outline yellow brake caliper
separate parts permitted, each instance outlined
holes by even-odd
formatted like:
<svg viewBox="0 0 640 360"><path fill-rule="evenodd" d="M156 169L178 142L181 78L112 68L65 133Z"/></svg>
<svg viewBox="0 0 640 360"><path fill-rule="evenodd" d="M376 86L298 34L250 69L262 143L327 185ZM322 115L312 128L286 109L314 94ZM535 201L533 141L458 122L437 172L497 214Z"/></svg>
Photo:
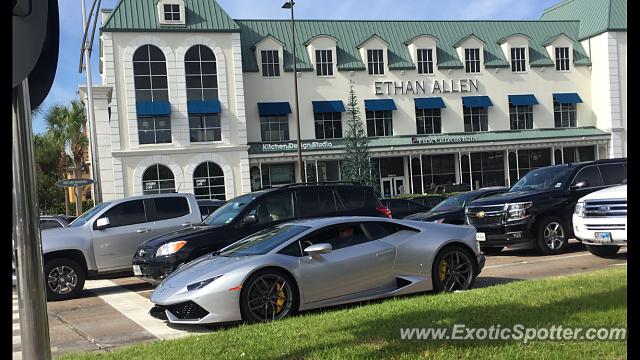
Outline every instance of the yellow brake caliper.
<svg viewBox="0 0 640 360"><path fill-rule="evenodd" d="M446 277L446 272L448 264L447 263L445 260L442 260L439 266L439 275L440 281L444 281Z"/></svg>
<svg viewBox="0 0 640 360"><path fill-rule="evenodd" d="M284 287L285 283L283 281L282 285L277 285L277 292L276 309L276 313L280 313L285 303L286 299L284 292Z"/></svg>

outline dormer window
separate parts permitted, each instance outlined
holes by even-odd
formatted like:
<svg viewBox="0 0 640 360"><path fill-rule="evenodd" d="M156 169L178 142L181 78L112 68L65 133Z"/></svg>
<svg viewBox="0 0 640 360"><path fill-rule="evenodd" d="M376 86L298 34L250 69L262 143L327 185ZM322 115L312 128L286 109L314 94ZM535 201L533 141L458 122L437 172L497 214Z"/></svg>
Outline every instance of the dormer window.
<svg viewBox="0 0 640 360"><path fill-rule="evenodd" d="M511 64L512 72L526 72L526 49L522 47L512 47L511 50Z"/></svg>
<svg viewBox="0 0 640 360"><path fill-rule="evenodd" d="M561 71L568 71L569 69L570 58L569 57L569 48L567 47L556 47L555 50L555 56L556 70Z"/></svg>
<svg viewBox="0 0 640 360"><path fill-rule="evenodd" d="M432 53L433 53L432 49L417 49L417 54L418 74L433 74L433 58Z"/></svg>
<svg viewBox="0 0 640 360"><path fill-rule="evenodd" d="M157 8L160 25L185 25L185 5L184 0L159 0L157 3Z"/></svg>
<svg viewBox="0 0 640 360"><path fill-rule="evenodd" d="M280 75L279 55L277 50L262 50L261 52L262 72L263 77L279 77Z"/></svg>
<svg viewBox="0 0 640 360"><path fill-rule="evenodd" d="M371 75L384 75L384 61L383 57L384 51L381 49L367 49L368 69L368 73Z"/></svg>
<svg viewBox="0 0 640 360"><path fill-rule="evenodd" d="M480 73L480 49L476 48L466 48L465 51L465 67L466 73Z"/></svg>
<svg viewBox="0 0 640 360"><path fill-rule="evenodd" d="M164 20L167 21L179 21L181 20L180 13L180 5L176 4L164 4Z"/></svg>

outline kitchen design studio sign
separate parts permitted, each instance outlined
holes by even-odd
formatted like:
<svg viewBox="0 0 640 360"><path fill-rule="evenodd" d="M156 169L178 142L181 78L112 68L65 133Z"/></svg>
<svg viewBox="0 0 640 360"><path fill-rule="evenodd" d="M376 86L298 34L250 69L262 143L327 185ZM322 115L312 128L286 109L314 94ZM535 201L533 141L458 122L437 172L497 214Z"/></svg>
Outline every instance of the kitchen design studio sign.
<svg viewBox="0 0 640 360"><path fill-rule="evenodd" d="M375 95L400 95L407 94L416 95L420 94L449 93L478 92L478 79L460 79L458 80L436 80L382 81L376 81L374 84L374 91Z"/></svg>

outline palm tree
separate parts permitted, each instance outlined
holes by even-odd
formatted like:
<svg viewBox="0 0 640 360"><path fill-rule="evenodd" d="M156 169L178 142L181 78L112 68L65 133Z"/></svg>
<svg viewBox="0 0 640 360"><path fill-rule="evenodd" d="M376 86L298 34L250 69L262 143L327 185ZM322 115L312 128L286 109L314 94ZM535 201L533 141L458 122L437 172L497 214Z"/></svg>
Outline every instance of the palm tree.
<svg viewBox="0 0 640 360"><path fill-rule="evenodd" d="M62 150L59 155L60 173L64 176L69 170L73 171L73 177L81 177L81 171L85 168L84 157L84 151L88 143L88 139L86 135L86 127L87 123L84 106L80 101L72 101L70 106L56 105L49 108L45 116L45 121L47 125L47 129L51 134ZM82 210L81 197L76 197L76 215L79 216ZM67 196L65 196L66 202L68 202Z"/></svg>

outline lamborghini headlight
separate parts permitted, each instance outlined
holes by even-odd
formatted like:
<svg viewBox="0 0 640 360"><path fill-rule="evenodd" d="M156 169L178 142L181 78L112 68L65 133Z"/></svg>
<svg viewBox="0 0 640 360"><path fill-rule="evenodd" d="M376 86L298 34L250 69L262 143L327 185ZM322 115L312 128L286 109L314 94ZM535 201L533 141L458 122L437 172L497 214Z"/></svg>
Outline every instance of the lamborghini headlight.
<svg viewBox="0 0 640 360"><path fill-rule="evenodd" d="M187 285L187 291L191 291L200 289L217 279L223 276L223 274L221 274L210 278L197 282Z"/></svg>

